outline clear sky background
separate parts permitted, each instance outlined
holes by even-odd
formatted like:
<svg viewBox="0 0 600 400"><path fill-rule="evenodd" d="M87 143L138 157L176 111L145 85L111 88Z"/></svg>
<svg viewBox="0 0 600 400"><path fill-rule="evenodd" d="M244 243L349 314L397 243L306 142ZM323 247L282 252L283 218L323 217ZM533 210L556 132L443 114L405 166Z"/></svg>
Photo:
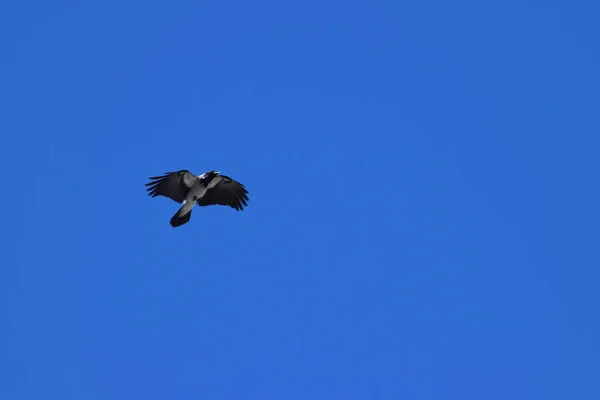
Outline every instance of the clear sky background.
<svg viewBox="0 0 600 400"><path fill-rule="evenodd" d="M600 399L600 231L599 4L594 1L274 1L35 1L5 2L0 9L3 254L0 282L1 321L0 396L3 400L104 399ZM185 168L197 174L216 168L247 185L251 203L243 213L223 207L195 208L190 224L173 230L168 223L179 205L168 199L146 197L147 177Z"/></svg>

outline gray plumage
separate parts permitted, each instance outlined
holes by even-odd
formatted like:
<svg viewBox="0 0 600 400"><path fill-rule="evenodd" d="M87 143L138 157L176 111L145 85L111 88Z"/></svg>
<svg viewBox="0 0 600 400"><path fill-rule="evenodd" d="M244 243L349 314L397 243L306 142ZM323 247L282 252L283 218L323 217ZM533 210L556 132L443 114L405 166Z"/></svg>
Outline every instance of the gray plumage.
<svg viewBox="0 0 600 400"><path fill-rule="evenodd" d="M186 223L190 220L192 208L197 204L200 206L219 205L229 206L238 211L243 210L249 200L248 193L244 185L217 171L210 171L198 176L187 170L181 170L176 172L168 172L161 176L150 177L150 182L146 184L148 193L150 197L163 196L182 204L181 208L174 214L170 221L171 227L177 227Z"/></svg>

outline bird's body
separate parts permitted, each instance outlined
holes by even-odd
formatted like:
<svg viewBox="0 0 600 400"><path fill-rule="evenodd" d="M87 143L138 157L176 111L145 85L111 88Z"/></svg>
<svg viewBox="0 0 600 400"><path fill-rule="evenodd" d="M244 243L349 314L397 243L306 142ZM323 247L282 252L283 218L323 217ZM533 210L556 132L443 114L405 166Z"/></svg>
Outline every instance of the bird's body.
<svg viewBox="0 0 600 400"><path fill-rule="evenodd" d="M193 207L197 204L200 206L217 205L229 206L239 211L247 206L248 192L242 184L226 176L222 175L217 171L212 171L196 176L186 169L175 172L168 172L161 176L150 177L151 182L146 184L149 196L154 197L161 195L182 204L177 213L172 217L170 222L172 227L177 227L186 223L190 220Z"/></svg>

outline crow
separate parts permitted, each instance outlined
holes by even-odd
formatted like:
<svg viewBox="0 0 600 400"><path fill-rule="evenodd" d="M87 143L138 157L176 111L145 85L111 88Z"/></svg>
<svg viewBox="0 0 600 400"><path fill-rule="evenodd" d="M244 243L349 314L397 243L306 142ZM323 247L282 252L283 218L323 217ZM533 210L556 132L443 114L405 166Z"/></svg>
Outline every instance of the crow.
<svg viewBox="0 0 600 400"><path fill-rule="evenodd" d="M192 209L196 204L200 206L219 205L229 206L238 211L243 210L249 200L247 191L244 185L225 175L220 175L220 171L213 170L197 176L186 170L181 170L174 172L167 172L162 176L154 176L149 178L150 182L146 184L149 197L164 196L182 204L181 208L171 217L170 224L174 228L189 222Z"/></svg>

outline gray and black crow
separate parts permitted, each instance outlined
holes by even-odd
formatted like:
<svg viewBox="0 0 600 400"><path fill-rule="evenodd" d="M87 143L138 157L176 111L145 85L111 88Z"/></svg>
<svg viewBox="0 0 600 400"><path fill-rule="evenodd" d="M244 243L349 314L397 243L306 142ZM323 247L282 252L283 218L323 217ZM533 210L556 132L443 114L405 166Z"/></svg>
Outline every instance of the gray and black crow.
<svg viewBox="0 0 600 400"><path fill-rule="evenodd" d="M180 209L173 216L170 221L171 227L177 227L186 223L190 220L192 208L197 204L200 206L219 205L229 206L238 211L243 210L249 200L245 186L229 177L224 175L220 175L219 171L212 171L196 176L186 169L175 172L168 172L161 176L150 177L150 182L146 184L148 193L150 197L162 196L167 197L179 203L183 203Z"/></svg>

